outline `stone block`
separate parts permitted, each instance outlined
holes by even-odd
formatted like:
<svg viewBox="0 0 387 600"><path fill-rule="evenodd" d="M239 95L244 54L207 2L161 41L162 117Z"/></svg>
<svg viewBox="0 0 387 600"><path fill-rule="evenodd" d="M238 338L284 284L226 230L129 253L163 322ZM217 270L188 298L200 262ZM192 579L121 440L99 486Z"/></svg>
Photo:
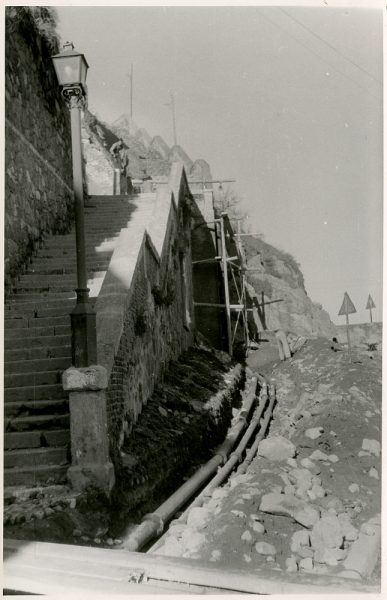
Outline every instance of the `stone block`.
<svg viewBox="0 0 387 600"><path fill-rule="evenodd" d="M89 390L94 391L102 390L107 388L108 384L107 372L105 368L99 365L94 365L84 368L79 368L71 367L62 373L62 383L65 391L72 391L76 392Z"/></svg>
<svg viewBox="0 0 387 600"><path fill-rule="evenodd" d="M380 530L374 535L368 535L365 533L360 533L358 538L351 547L348 556L343 563L346 570L357 572L363 577L367 577L371 575L378 560L380 552L381 535Z"/></svg>
<svg viewBox="0 0 387 600"><path fill-rule="evenodd" d="M87 464L71 466L66 473L73 489L78 492L83 491L90 487L95 487L103 491L108 495L114 486L115 480L114 468L111 462L107 462L103 464Z"/></svg>

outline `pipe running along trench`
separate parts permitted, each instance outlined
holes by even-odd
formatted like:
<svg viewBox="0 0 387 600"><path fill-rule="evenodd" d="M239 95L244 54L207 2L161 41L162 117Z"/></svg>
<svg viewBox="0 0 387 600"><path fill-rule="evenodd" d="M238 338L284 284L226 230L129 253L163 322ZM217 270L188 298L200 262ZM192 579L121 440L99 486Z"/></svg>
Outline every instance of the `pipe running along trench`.
<svg viewBox="0 0 387 600"><path fill-rule="evenodd" d="M225 441L215 452L214 456L159 507L155 511L144 516L141 523L123 539L123 545L126 550L137 551L155 537L159 536L164 532L165 523L169 522L179 509L186 504L191 497L208 481L221 465L225 465L184 513L185 517L192 506L201 505L208 494L209 488L214 489L227 477L240 459L242 454L259 422L268 398L268 387L264 378L259 375L252 377L238 420L230 429ZM256 389L258 379L262 385L259 405L254 413L250 424L236 450L230 454L241 433L247 424L247 417L256 399ZM275 393L274 386L271 387L272 396L267 413L270 407L272 412L275 399ZM271 415L265 415L266 429L270 419Z"/></svg>
<svg viewBox="0 0 387 600"><path fill-rule="evenodd" d="M210 482L186 509L182 514L174 523L186 524L189 512L192 508L202 506L206 499L211 497L213 491L223 483L241 460L246 447L258 425L260 425L260 429L256 439L248 452L245 460L242 466L248 461L245 469L237 472L244 473L257 452L259 441L261 441L265 435L271 418L276 397L274 386L268 386L265 379L261 376L257 376L261 381L261 389L258 406L255 410L249 426L237 447L230 455L225 465L221 468ZM165 535L158 539L148 552L152 553L163 544ZM265 416L260 424L261 418L266 406L269 397L269 404L265 412Z"/></svg>

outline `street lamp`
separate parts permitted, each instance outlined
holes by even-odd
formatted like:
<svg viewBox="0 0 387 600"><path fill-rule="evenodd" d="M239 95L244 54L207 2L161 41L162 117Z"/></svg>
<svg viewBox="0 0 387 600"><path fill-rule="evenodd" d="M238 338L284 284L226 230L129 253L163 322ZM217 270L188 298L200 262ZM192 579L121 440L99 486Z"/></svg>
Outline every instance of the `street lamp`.
<svg viewBox="0 0 387 600"><path fill-rule="evenodd" d="M86 78L88 65L84 55L75 51L73 44L68 42L64 45L62 53L52 56L54 66L62 94L70 111L71 121L72 154L74 205L76 237L77 275L77 286L76 290L77 298L76 305L71 314L72 340L72 362L75 367L84 367L97 363L96 324L96 317L94 309L90 304L87 285L84 215L81 131L81 111L86 105L87 97Z"/></svg>

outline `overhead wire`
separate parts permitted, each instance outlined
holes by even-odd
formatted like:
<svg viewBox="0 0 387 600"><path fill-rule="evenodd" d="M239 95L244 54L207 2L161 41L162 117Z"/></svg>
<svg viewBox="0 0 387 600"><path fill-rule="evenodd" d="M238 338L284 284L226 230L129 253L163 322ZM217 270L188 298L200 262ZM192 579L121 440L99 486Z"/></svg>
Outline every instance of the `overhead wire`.
<svg viewBox="0 0 387 600"><path fill-rule="evenodd" d="M336 53L371 78L380 85L383 83L368 71L354 61L349 57L343 53L337 48L323 38L309 27L292 15L288 13L284 8L278 7L280 11L303 28Z"/></svg>
<svg viewBox="0 0 387 600"><path fill-rule="evenodd" d="M311 53L325 63L332 69L353 83L358 87L372 96L379 101L380 98L369 89L363 86L357 81L349 76L344 72L340 70L330 62L320 55L319 53L315 51L297 37L291 34L284 26L280 25L272 19L267 16L262 10L259 10L260 15L271 24L279 29L284 32L288 36L305 48Z"/></svg>

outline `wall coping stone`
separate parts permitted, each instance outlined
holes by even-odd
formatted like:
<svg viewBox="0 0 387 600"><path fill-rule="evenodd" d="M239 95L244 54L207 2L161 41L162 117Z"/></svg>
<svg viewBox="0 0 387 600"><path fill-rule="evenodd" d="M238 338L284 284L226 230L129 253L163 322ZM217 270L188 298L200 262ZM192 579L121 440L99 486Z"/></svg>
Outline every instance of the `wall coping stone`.
<svg viewBox="0 0 387 600"><path fill-rule="evenodd" d="M143 258L145 246L149 248L160 266L164 249L164 245L168 243L168 227L171 217L171 212L177 213L180 198L190 194L183 164L176 162L172 166L168 186L158 188L154 205L153 216L146 228L134 228L130 221L127 227L121 231L120 236L112 257L95 306L97 317L97 341L98 363L106 368L109 377L114 364L115 355L118 350L124 324L125 307L130 303L132 292L132 281L137 269Z"/></svg>

